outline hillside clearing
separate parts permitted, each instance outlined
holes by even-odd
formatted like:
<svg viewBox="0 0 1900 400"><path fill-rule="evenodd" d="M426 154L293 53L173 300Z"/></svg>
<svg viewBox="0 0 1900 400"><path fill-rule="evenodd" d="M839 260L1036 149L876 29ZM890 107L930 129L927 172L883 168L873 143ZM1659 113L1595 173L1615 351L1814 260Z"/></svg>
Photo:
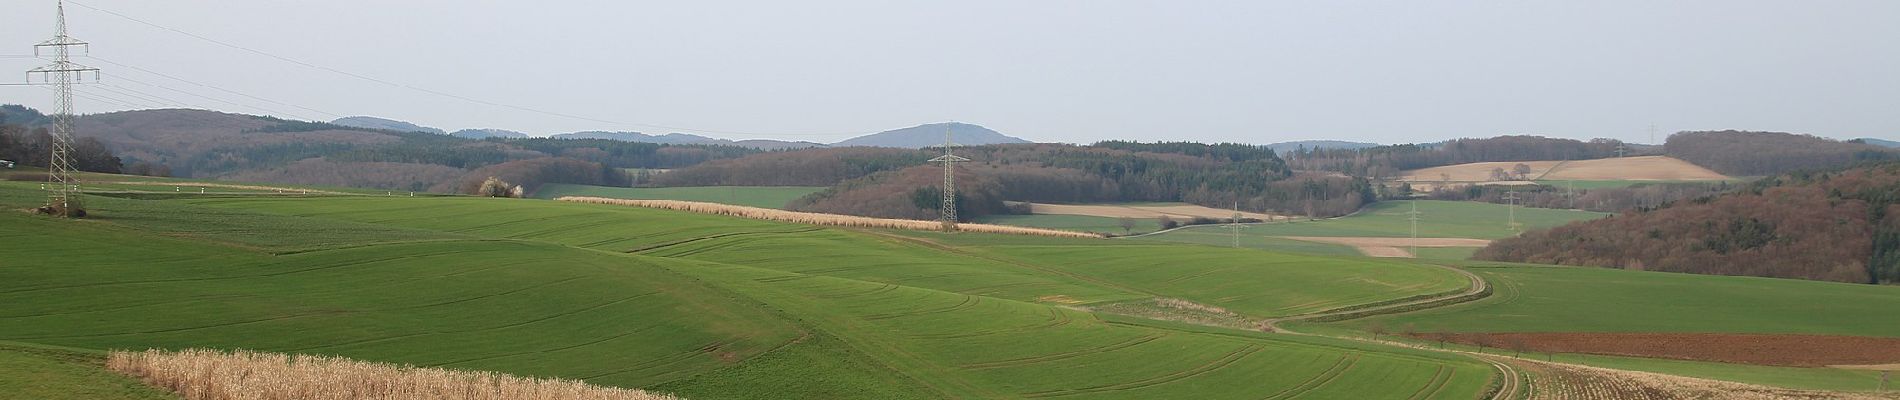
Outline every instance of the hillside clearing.
<svg viewBox="0 0 1900 400"><path fill-rule="evenodd" d="M1498 168L1510 173L1517 164L1529 165L1531 172L1524 178L1536 180L1579 180L1602 181L1614 180L1661 181L1705 181L1726 180L1730 177L1678 159L1664 156L1640 156L1586 160L1560 161L1486 162L1435 167L1401 172L1400 181L1427 183L1449 181L1457 183L1494 182L1492 171Z"/></svg>

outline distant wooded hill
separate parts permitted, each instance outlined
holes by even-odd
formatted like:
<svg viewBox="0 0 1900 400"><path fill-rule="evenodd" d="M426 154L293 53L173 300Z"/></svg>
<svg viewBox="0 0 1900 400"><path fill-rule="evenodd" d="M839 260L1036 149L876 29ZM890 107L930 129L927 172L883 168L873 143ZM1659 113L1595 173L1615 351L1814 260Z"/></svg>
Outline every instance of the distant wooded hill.
<svg viewBox="0 0 1900 400"><path fill-rule="evenodd" d="M422 191L452 192L492 175L532 188L547 182L604 185L627 185L628 177L621 168L678 168L712 160L754 154L760 150L732 146L678 145L596 140L561 140L541 138L502 140L477 140L421 131L393 131L199 110L167 109L130 111L80 116L76 122L76 137L83 143L99 143L123 160L128 169L135 165L163 167L166 176ZM15 130L27 130L50 122L35 110L10 105L0 109Z"/></svg>
<svg viewBox="0 0 1900 400"><path fill-rule="evenodd" d="M1900 162L1880 164L1827 172L1800 172L1766 178L1724 195L1669 204L1655 209L1638 209L1605 219L1581 222L1501 240L1478 252L1475 257L1488 260L1611 267L1630 269L1724 275L1741 275L1863 283L1900 283Z"/></svg>
<svg viewBox="0 0 1900 400"><path fill-rule="evenodd" d="M1466 163L1489 162L1596 159L1618 156L1618 148L1624 148L1630 154L1639 154L1636 148L1614 139L1594 139L1587 141L1536 136L1501 136L1492 138L1468 138L1428 144L1403 144L1361 148L1309 148L1286 153L1289 165L1301 170L1330 171L1379 180L1398 176L1400 171Z"/></svg>
<svg viewBox="0 0 1900 400"><path fill-rule="evenodd" d="M1374 143L1331 140L1302 140L1276 143L1267 145L1268 148L1282 155L1305 151L1311 149L1335 149L1350 150L1377 147L1381 144Z"/></svg>
<svg viewBox="0 0 1900 400"><path fill-rule="evenodd" d="M1665 151L1675 157L1732 176L1757 176L1778 174L1801 170L1840 168L1866 161L1889 160L1900 158L1900 153L1893 149L1864 143L1845 142L1814 136L1777 132L1723 131L1680 132L1670 136L1665 145Z"/></svg>
<svg viewBox="0 0 1900 400"><path fill-rule="evenodd" d="M1900 148L1900 142L1874 138L1859 138L1852 141L1856 142L1890 148Z"/></svg>
<svg viewBox="0 0 1900 400"><path fill-rule="evenodd" d="M611 131L589 131L555 134L549 137L559 139L600 139L633 142L671 144L727 145L768 150L797 149L819 147L873 147L920 148L941 145L947 130L957 144L966 146L996 144L1030 143L1030 141L1006 135L978 125L961 123L935 123L885 131L861 136L830 144L802 141L791 141L764 139L731 140L683 133L670 133L659 135L651 135L639 132ZM331 124L351 127L406 132L444 133L441 129L423 127L408 122L368 116L355 116L336 119ZM453 136L476 139L496 138L528 138L526 133L496 129L464 129L448 134Z"/></svg>
<svg viewBox="0 0 1900 400"><path fill-rule="evenodd" d="M968 217L1007 212L1002 201L1061 202L1181 201L1224 208L1238 204L1242 210L1297 215L1335 216L1348 213L1373 200L1373 189L1362 180L1340 176L1295 175L1266 147L1233 144L1103 142L1087 146L1056 144L1008 144L959 148L956 153L973 161L959 165L959 215ZM653 181L660 186L833 186L793 203L793 209L897 218L933 218L940 202L941 170L926 163L940 151L857 147L773 152L715 161L658 175Z"/></svg>

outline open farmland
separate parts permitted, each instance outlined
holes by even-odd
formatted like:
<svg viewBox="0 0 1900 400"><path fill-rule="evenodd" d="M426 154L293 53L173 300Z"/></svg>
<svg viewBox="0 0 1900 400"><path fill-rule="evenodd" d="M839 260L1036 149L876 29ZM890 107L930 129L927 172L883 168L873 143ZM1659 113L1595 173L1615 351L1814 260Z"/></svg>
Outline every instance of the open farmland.
<svg viewBox="0 0 1900 400"><path fill-rule="evenodd" d="M1066 204L1028 203L1033 214L1094 216L1099 217L1118 218L1122 217L1152 219L1165 216L1180 219L1189 219L1197 217L1215 219L1231 219L1235 211L1184 203L1120 203L1098 204ZM1241 212L1242 218L1249 218L1265 220L1273 217L1271 215L1253 212Z"/></svg>
<svg viewBox="0 0 1900 400"><path fill-rule="evenodd" d="M1120 249L1114 264L1092 259L1117 245L1097 239L1022 238L1000 242L1045 244L1032 250L989 247L989 235L862 231L603 205L478 198L207 196L157 200L94 198L99 218L79 224L6 213L8 247L0 298L10 305L0 339L84 348L243 348L586 380L591 383L724 398L813 397L922 398L926 397L1251 398L1274 396L1471 398L1491 379L1489 366L1460 356L1240 331L1212 335L1201 328L1078 311L1064 306L1168 296L1206 301L1263 317L1460 288L1456 275L1421 266L1296 257L1239 250L1217 253L1165 245ZM1153 267L1195 256L1193 278L1155 286L1168 273ZM57 269L52 258L21 261L23 255L83 253L84 271ZM202 227L162 217L184 211L218 214L223 222ZM0 187L0 203L31 202L35 193ZM303 243L283 239L323 232L364 233L370 238L316 234ZM1249 281L1279 289L1264 293L1246 288ZM111 243L118 252L79 252ZM808 254L834 254L827 260L799 258ZM1329 268L1304 268L1314 262L1337 263Z"/></svg>
<svg viewBox="0 0 1900 400"><path fill-rule="evenodd" d="M105 367L105 354L41 346L30 346L13 343L0 342L0 392L9 398L34 399L140 400L164 400L177 398L162 390L141 384L137 379L112 372Z"/></svg>
<svg viewBox="0 0 1900 400"><path fill-rule="evenodd" d="M1509 172L1518 164L1529 166L1531 171L1523 180L1635 181L1714 181L1731 179L1726 176L1688 162L1664 156L1642 156L1585 160L1559 161L1490 162L1473 163L1427 168L1402 172L1399 181L1428 183L1446 181L1457 183L1488 182L1496 181L1492 175L1492 170L1499 169Z"/></svg>
<svg viewBox="0 0 1900 400"><path fill-rule="evenodd" d="M1397 315L1376 317L1324 325L1359 330L1375 327L1409 327L1419 332L1451 332L1468 344L1481 337L1495 347L1509 343L1510 335L1528 335L1517 342L1532 350L1560 352L1557 361L1809 389L1872 390L1880 373L1861 369L1774 366L1607 356L1613 354L1689 358L1697 353L1721 355L1726 361L1789 365L1827 364L1830 352L1840 361L1876 364L1884 350L1852 351L1856 343L1882 342L1900 338L1900 320L1883 311L1900 299L1900 288L1764 278L1708 276L1574 267L1553 267L1472 262L1472 270L1493 283L1493 296L1470 303ZM1792 348L1772 346L1773 341L1725 340L1735 334L1770 335L1802 335L1803 346L1821 351L1788 353ZM1663 343L1631 343L1627 340L1698 341L1694 346L1652 346ZM1610 342L1587 342L1593 335L1632 334ZM1844 348L1822 349L1832 344L1836 337ZM1643 339L1643 335L1666 336L1662 339ZM1617 347L1592 346L1615 343Z"/></svg>
<svg viewBox="0 0 1900 400"><path fill-rule="evenodd" d="M1407 219L1413 205L1405 201L1389 201L1374 204L1352 215L1322 220L1249 224L1240 230L1242 247L1270 250L1334 255L1369 254L1355 249L1355 245L1378 248L1382 255L1403 256L1387 250L1403 246L1389 241L1410 236L1411 221ZM1472 202L1420 200L1416 202L1420 215L1418 235L1420 239L1437 245L1482 246L1481 242L1515 235L1509 228L1509 212L1506 205ZM1232 228L1223 225L1200 225L1134 238L1134 240L1233 246ZM1526 230L1552 227L1575 221L1604 217L1605 213L1518 207L1515 220ZM1434 251L1431 258L1445 258L1451 255L1469 256L1465 251Z"/></svg>
<svg viewBox="0 0 1900 400"><path fill-rule="evenodd" d="M977 222L988 224L1021 226L1119 235L1152 232L1160 230L1160 224L1157 218L1131 218L1134 227L1125 230L1121 224L1121 218L1081 215L1036 214L1026 215L1002 215L990 215L979 218Z"/></svg>
<svg viewBox="0 0 1900 400"><path fill-rule="evenodd" d="M782 209L793 200L820 191L824 187L782 186L728 186L629 188L551 183L544 185L530 195L535 198L548 199L570 196L646 200L674 200L717 203L765 208Z"/></svg>

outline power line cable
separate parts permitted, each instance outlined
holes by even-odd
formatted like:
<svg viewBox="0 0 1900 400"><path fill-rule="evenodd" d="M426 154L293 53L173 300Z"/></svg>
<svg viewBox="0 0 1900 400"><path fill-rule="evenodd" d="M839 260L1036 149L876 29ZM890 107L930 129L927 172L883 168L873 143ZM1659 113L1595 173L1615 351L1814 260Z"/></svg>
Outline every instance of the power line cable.
<svg viewBox="0 0 1900 400"><path fill-rule="evenodd" d="M772 133L717 130L610 120L546 110L517 105L489 101L385 80L303 61L214 39L182 30L146 21L113 11L104 9L73 1L66 1L70 4L111 15L137 23L200 40L221 46L246 52L292 64L385 85L473 103L578 120L625 126L644 127L665 130L757 136L837 136L860 135L870 132L804 133ZM337 114L322 113L333 116Z"/></svg>
<svg viewBox="0 0 1900 400"><path fill-rule="evenodd" d="M108 85L102 85L91 88L112 93L123 98L128 98L143 101L147 103L156 105L161 108L166 107L170 107L181 106L181 104L170 100L141 95L127 91L120 90Z"/></svg>
<svg viewBox="0 0 1900 400"><path fill-rule="evenodd" d="M245 108L262 111L268 114L290 116L302 119L308 119L308 118L294 114L254 105L239 103L200 94L163 85L139 80L128 77L124 75L111 75L112 79L130 82L154 88L162 89L241 108Z"/></svg>
<svg viewBox="0 0 1900 400"><path fill-rule="evenodd" d="M311 108L272 100L240 92L171 75L124 63L117 62L92 55L90 59L170 79L255 100L284 106L297 108L323 115L334 117L341 117L341 115Z"/></svg>

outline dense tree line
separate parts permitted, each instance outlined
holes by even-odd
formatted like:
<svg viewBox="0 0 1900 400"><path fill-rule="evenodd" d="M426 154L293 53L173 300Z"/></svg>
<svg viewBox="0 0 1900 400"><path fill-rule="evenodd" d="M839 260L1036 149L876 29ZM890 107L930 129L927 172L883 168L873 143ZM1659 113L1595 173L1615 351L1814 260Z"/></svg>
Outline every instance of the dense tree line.
<svg viewBox="0 0 1900 400"><path fill-rule="evenodd" d="M520 186L528 193L532 193L546 183L561 183L606 186L628 186L628 175L615 168L592 162L562 157L545 157L521 160L486 166L466 172L459 178L433 186L430 191L472 194L477 192L483 183L490 178L496 178Z"/></svg>
<svg viewBox="0 0 1900 400"><path fill-rule="evenodd" d="M22 125L7 124L4 119L0 119L0 160L7 160L15 162L19 166L46 168L50 163L52 144L52 136L45 127L29 129ZM79 138L74 141L72 151L69 155L74 168L82 171L108 173L122 173L124 168L121 158L113 154L104 143L94 138Z"/></svg>
<svg viewBox="0 0 1900 400"><path fill-rule="evenodd" d="M1674 157L1732 176L1758 176L1779 174L1800 170L1842 168L1859 162L1900 159L1900 152L1883 147L1855 142L1844 142L1808 135L1773 132L1725 131L1680 132L1670 136L1665 145L1666 152Z"/></svg>
<svg viewBox="0 0 1900 400"><path fill-rule="evenodd" d="M1800 172L1760 179L1728 194L1681 201L1653 209L1634 209L1607 219L1581 222L1501 240L1475 254L1476 259L1597 266L1689 273L1758 276L1863 283L1900 283L1900 164L1885 163L1829 172Z"/></svg>
<svg viewBox="0 0 1900 400"><path fill-rule="evenodd" d="M930 220L938 218L942 201L942 171L940 167L919 165L898 170L884 171L844 182L820 192L793 201L789 206L791 210L875 217ZM1011 213L1004 201L1002 185L990 176L974 173L966 169L957 172L957 205L959 219L967 220L987 215Z"/></svg>
<svg viewBox="0 0 1900 400"><path fill-rule="evenodd" d="M1618 148L1624 148L1632 155L1642 154L1644 148L1627 145L1619 140L1602 138L1583 141L1572 139L1535 136L1501 136L1492 138L1466 138L1431 144L1399 144L1360 149L1337 149L1303 148L1293 151L1287 156L1289 165L1300 170L1336 172L1379 180L1398 176L1400 171L1459 164L1483 162L1598 159L1618 156Z"/></svg>
<svg viewBox="0 0 1900 400"><path fill-rule="evenodd" d="M1293 176L1280 159L1263 147L1228 144L1104 142L1096 145L1028 144L992 145L959 149L957 153L973 161L959 165L960 189L971 199L966 216L1011 212L1001 205L1003 200L1060 203L1139 201L1182 201L1227 209L1237 203L1244 210L1327 216L1344 215L1374 200L1372 186L1360 179L1319 175ZM933 150L842 148L774 152L715 162L658 175L654 181L667 186L706 185L773 185L836 186L799 203L807 210L885 217L935 216L937 200L927 201L941 184L941 169L931 179L918 169L941 152Z"/></svg>
<svg viewBox="0 0 1900 400"><path fill-rule="evenodd" d="M659 186L827 186L885 171L893 171L922 164L935 155L927 151L891 148L857 147L819 148L769 152L730 159L712 161L686 168L674 170L653 177L653 184Z"/></svg>

